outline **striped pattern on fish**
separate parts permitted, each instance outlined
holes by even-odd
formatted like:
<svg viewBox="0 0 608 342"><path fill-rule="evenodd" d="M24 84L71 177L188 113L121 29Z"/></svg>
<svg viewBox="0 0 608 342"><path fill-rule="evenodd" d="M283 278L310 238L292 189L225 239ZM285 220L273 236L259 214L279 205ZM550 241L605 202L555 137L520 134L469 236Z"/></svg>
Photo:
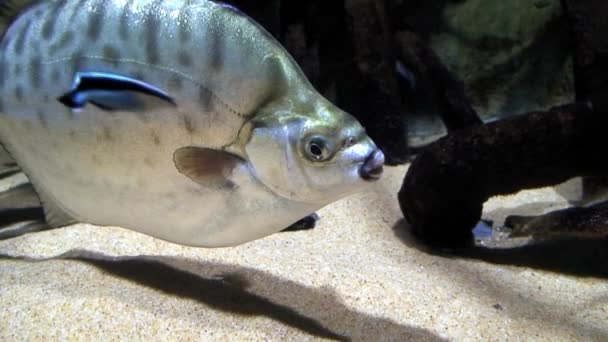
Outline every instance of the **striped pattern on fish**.
<svg viewBox="0 0 608 342"><path fill-rule="evenodd" d="M33 182L47 210L47 218L55 225L77 222L122 226L178 243L201 246L221 246L237 244L275 232L334 200L360 188L364 182L349 169L348 180L341 181L346 163L329 177L340 184L340 191L327 190L327 196L306 197L298 190L308 180L311 176L294 176L291 172L307 167L300 161L283 160L281 151L292 138L286 137L284 143L272 144L284 133L270 133L271 140L258 149L254 132L256 127L277 126L273 132L283 132L295 116L305 121L306 130L317 125L336 139L357 137L358 144L344 153L362 164L376 148L356 120L321 97L312 87L290 56L267 32L245 15L233 9L210 1L112 0L54 0L40 2L29 7L14 20L3 35L0 48L0 140ZM91 105L78 112L56 100L73 88L75 74L88 71L96 71L128 76L164 90L173 97L177 108L159 107L144 111L105 111ZM216 150L231 156L224 159L231 167L222 171L229 180L215 183L194 179L198 175L180 169L177 150L188 146ZM263 165L257 165L251 160L253 155L260 155ZM295 187L292 178L301 182Z"/></svg>

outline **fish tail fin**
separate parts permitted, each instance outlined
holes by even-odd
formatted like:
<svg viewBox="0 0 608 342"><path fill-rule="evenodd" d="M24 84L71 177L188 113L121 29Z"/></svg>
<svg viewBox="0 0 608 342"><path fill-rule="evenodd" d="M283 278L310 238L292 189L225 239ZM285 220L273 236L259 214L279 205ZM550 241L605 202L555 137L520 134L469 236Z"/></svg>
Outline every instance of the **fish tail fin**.
<svg viewBox="0 0 608 342"><path fill-rule="evenodd" d="M71 216L55 205L54 201L36 186L36 182L27 176L27 173L22 170L6 149L2 147L2 143L0 140L0 229L9 225L25 221L38 221L45 222L50 227L61 227L77 222Z"/></svg>
<svg viewBox="0 0 608 342"><path fill-rule="evenodd" d="M0 34L4 33L12 21L24 10L44 0L0 0Z"/></svg>
<svg viewBox="0 0 608 342"><path fill-rule="evenodd" d="M47 229L45 221L45 214L38 195L21 170L15 161L0 143L0 240L18 236L31 232Z"/></svg>
<svg viewBox="0 0 608 342"><path fill-rule="evenodd" d="M45 213L38 196L31 183L24 183L0 193L0 240L13 237L19 236L29 232L42 230L50 228L45 221Z"/></svg>
<svg viewBox="0 0 608 342"><path fill-rule="evenodd" d="M42 208L39 198L31 183L23 183L0 193L0 227L4 225L9 221L4 213L34 208ZM26 217L20 217L21 220L28 218ZM42 215L42 219L44 219L44 215Z"/></svg>
<svg viewBox="0 0 608 342"><path fill-rule="evenodd" d="M8 152L3 146L0 141L0 181L8 177L12 176L21 171L15 160L11 156Z"/></svg>

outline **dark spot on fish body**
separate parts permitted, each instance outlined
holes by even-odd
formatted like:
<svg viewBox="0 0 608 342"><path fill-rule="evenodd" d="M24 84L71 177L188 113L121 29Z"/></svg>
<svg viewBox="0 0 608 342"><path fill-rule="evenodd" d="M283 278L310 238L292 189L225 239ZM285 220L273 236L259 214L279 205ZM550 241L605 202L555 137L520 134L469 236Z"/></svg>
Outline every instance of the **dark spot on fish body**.
<svg viewBox="0 0 608 342"><path fill-rule="evenodd" d="M104 45L102 52L104 58L110 61L114 64L117 64L119 59L120 59L120 55L119 51L110 45L106 44L108 45Z"/></svg>
<svg viewBox="0 0 608 342"><path fill-rule="evenodd" d="M87 3L90 0L79 0L73 7L73 11L69 19L69 22L73 22L76 16L83 13L83 8Z"/></svg>
<svg viewBox="0 0 608 342"><path fill-rule="evenodd" d="M54 68L51 72L51 80L55 85L60 79L60 71L56 68Z"/></svg>
<svg viewBox="0 0 608 342"><path fill-rule="evenodd" d="M206 111L212 111L213 99L214 96L212 92L203 86L201 85L199 88L199 101L201 105L202 108Z"/></svg>
<svg viewBox="0 0 608 342"><path fill-rule="evenodd" d="M4 103L1 96L0 97L0 115L4 114Z"/></svg>
<svg viewBox="0 0 608 342"><path fill-rule="evenodd" d="M55 54L60 50L66 48L70 43L74 41L74 33L70 30L66 30L61 36L59 40L54 44L50 47L50 50L51 54Z"/></svg>
<svg viewBox="0 0 608 342"><path fill-rule="evenodd" d="M143 188L147 187L148 184L146 179L141 177L136 179L136 186L139 188Z"/></svg>
<svg viewBox="0 0 608 342"><path fill-rule="evenodd" d="M6 79L6 70L5 72L6 66L4 62L4 59L3 56L1 60L0 58L0 86L2 89L5 82L2 81Z"/></svg>
<svg viewBox="0 0 608 342"><path fill-rule="evenodd" d="M109 180L108 179L104 179L102 182L102 183L106 189L111 189L113 187L113 183Z"/></svg>
<svg viewBox="0 0 608 342"><path fill-rule="evenodd" d="M41 85L42 81L41 62L41 61L40 57L36 56L37 57L33 57L30 61L30 69L29 71L30 81L32 85L35 89L39 89Z"/></svg>
<svg viewBox="0 0 608 342"><path fill-rule="evenodd" d="M136 117L141 121L141 122L146 123L150 122L150 120L146 114L147 113L141 112L135 112Z"/></svg>
<svg viewBox="0 0 608 342"><path fill-rule="evenodd" d="M158 47L158 36L160 33L160 22L157 16L158 14L155 10L159 7L162 2L157 0L151 4L147 10L144 27L144 38L145 50L147 58L149 63L153 64L157 64L159 62L160 58Z"/></svg>
<svg viewBox="0 0 608 342"><path fill-rule="evenodd" d="M182 118L185 130L190 134L193 134L195 131L195 127L194 123L191 118L187 115L183 115Z"/></svg>
<svg viewBox="0 0 608 342"><path fill-rule="evenodd" d="M8 36L3 36L5 37L2 37L0 45L0 58L4 58L4 54L5 54L9 46L12 41L12 37Z"/></svg>
<svg viewBox="0 0 608 342"><path fill-rule="evenodd" d="M101 33L102 29L102 25L106 10L107 5L107 0L98 1L98 6L96 6L95 10L90 12L89 22L87 30L87 36L93 41L97 41Z"/></svg>
<svg viewBox="0 0 608 342"><path fill-rule="evenodd" d="M191 1L187 0L182 7L178 16L179 36L180 43L187 43L190 39L190 34L188 25L189 23L189 8Z"/></svg>
<svg viewBox="0 0 608 342"><path fill-rule="evenodd" d="M146 81L145 79L145 75L140 71L133 71L129 74L133 75L134 78L144 82Z"/></svg>
<svg viewBox="0 0 608 342"><path fill-rule="evenodd" d="M218 188L222 189L220 190L225 190L233 192L237 190L239 186L232 181L230 180L226 180L218 184Z"/></svg>
<svg viewBox="0 0 608 342"><path fill-rule="evenodd" d="M18 32L14 48L15 49L14 51L16 55L20 55L24 52L25 42L32 23L31 24L31 19L28 19L21 27L19 32Z"/></svg>
<svg viewBox="0 0 608 342"><path fill-rule="evenodd" d="M211 69L219 72L223 65L224 56L223 55L224 51L223 48L224 36L218 32L213 32L205 36L211 40L211 45L209 49L209 53L211 54L210 62ZM215 19L210 19L214 22L221 23L221 19L217 18ZM224 28L220 26L217 30L221 32Z"/></svg>
<svg viewBox="0 0 608 342"><path fill-rule="evenodd" d="M22 102L23 100L23 91L22 87L18 85L18 86L15 87L14 95L16 100L19 102Z"/></svg>
<svg viewBox="0 0 608 342"><path fill-rule="evenodd" d="M74 74L80 70L82 66L85 54L85 52L83 51L78 51L72 55L72 65L73 71L72 69L72 74Z"/></svg>
<svg viewBox="0 0 608 342"><path fill-rule="evenodd" d="M98 166L102 165L102 162L100 158L95 154L94 153L91 157L91 161L94 165Z"/></svg>
<svg viewBox="0 0 608 342"><path fill-rule="evenodd" d="M0 90L3 89L4 89L4 83L6 82L1 81L7 79L6 77L8 65L5 65L5 60L3 51L0 50Z"/></svg>
<svg viewBox="0 0 608 342"><path fill-rule="evenodd" d="M76 130L73 129L69 131L69 136L70 140L75 141L78 139L78 135L76 131Z"/></svg>
<svg viewBox="0 0 608 342"><path fill-rule="evenodd" d="M129 37L129 22L131 10L130 10L134 0L129 0L124 6L119 21L119 37L124 41L126 41Z"/></svg>
<svg viewBox="0 0 608 342"><path fill-rule="evenodd" d="M44 12L45 11L41 8L39 8L34 12L34 16L39 19L43 16Z"/></svg>
<svg viewBox="0 0 608 342"><path fill-rule="evenodd" d="M54 5L49 12L42 27L42 36L45 40L49 40L52 36L54 32L58 14L68 1L66 0L55 1Z"/></svg>
<svg viewBox="0 0 608 342"><path fill-rule="evenodd" d="M151 134L152 140L155 146L159 146L161 145L161 141L159 136L156 132L152 132Z"/></svg>
<svg viewBox="0 0 608 342"><path fill-rule="evenodd" d="M179 52L178 59L178 60L181 65L187 67L192 65L192 59L189 53L183 50Z"/></svg>
<svg viewBox="0 0 608 342"><path fill-rule="evenodd" d="M20 77L22 70L21 64L17 63L14 66L14 68L13 73L15 78ZM4 79L5 78L0 78L0 79ZM1 76L3 76L4 75L0 75Z"/></svg>
<svg viewBox="0 0 608 342"><path fill-rule="evenodd" d="M180 76L178 75L173 75L168 81L170 90L180 90L182 87L182 80Z"/></svg>
<svg viewBox="0 0 608 342"><path fill-rule="evenodd" d="M103 136L103 140L107 141L105 142L110 142L114 140L114 138L112 134L112 130L107 126L105 124L102 128Z"/></svg>
<svg viewBox="0 0 608 342"><path fill-rule="evenodd" d="M48 129L48 124L45 114L42 110L38 110L37 113L38 122L40 123L40 124L44 129Z"/></svg>
<svg viewBox="0 0 608 342"><path fill-rule="evenodd" d="M148 157L145 157L143 160L144 164L149 167L154 167L156 163L153 161L154 160Z"/></svg>

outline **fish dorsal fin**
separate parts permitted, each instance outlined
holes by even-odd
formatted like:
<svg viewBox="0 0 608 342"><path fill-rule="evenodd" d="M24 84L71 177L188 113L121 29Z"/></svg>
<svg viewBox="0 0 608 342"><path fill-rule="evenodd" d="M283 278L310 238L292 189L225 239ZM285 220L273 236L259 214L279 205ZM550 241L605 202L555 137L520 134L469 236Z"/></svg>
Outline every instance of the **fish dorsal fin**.
<svg viewBox="0 0 608 342"><path fill-rule="evenodd" d="M3 34L12 21L24 10L41 2L43 0L0 0L0 34Z"/></svg>
<svg viewBox="0 0 608 342"><path fill-rule="evenodd" d="M231 178L233 170L239 165L246 161L237 156L224 151L207 148L189 146L177 149L174 153L173 157L174 163L178 171L197 183L207 186L218 186L233 185Z"/></svg>

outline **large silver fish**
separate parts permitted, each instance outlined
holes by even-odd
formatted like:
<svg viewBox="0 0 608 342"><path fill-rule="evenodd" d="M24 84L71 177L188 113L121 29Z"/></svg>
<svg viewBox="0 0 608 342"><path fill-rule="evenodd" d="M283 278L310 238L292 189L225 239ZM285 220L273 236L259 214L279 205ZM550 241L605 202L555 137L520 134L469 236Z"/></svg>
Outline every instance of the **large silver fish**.
<svg viewBox="0 0 608 342"><path fill-rule="evenodd" d="M239 244L277 232L329 203L360 190L381 176L384 157L355 118L337 108L316 92L288 53L258 24L230 6L203 0L168 1L134 0L53 0L37 2L23 11L9 24L0 45L0 140L32 182L42 202L49 225L62 226L76 222L123 227L166 240L187 245L213 247Z"/></svg>

